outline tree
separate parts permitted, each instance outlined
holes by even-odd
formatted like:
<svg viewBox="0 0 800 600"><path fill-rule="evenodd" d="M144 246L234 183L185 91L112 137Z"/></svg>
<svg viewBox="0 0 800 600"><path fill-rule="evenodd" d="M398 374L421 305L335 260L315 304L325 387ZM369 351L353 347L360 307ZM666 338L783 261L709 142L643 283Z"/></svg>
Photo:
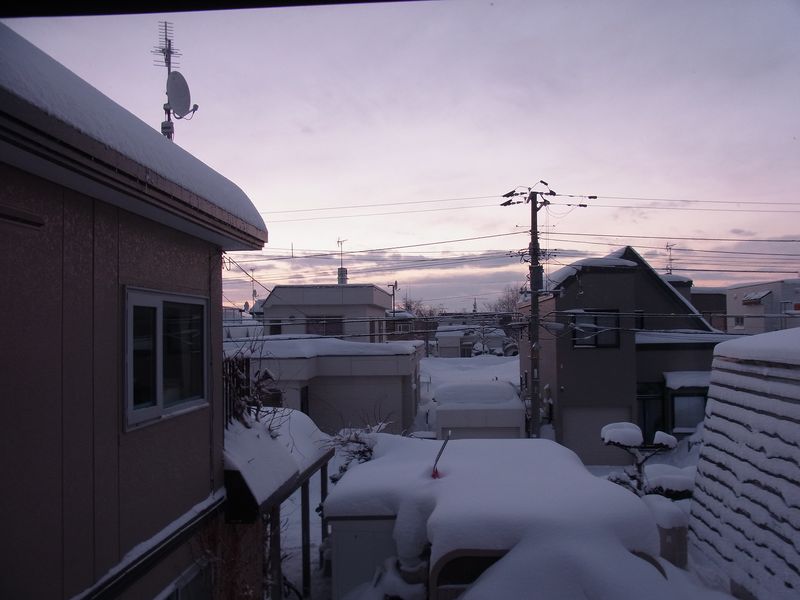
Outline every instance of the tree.
<svg viewBox="0 0 800 600"><path fill-rule="evenodd" d="M443 308L441 305L437 306L431 306L426 304L420 299L405 297L401 309L414 315L421 318L437 316L443 312Z"/></svg>
<svg viewBox="0 0 800 600"><path fill-rule="evenodd" d="M484 303L485 309L490 312L501 313L513 313L517 312L517 306L519 299L519 289L512 285L506 285L498 298L494 301Z"/></svg>

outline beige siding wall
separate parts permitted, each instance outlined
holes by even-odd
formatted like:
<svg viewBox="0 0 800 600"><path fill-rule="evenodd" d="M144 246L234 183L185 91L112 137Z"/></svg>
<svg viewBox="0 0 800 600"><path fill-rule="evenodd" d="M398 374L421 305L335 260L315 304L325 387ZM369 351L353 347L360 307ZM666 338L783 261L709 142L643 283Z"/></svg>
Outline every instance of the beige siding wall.
<svg viewBox="0 0 800 600"><path fill-rule="evenodd" d="M0 306L3 321L0 363L3 368L0 448L5 489L0 517L4 540L0 554L4 574L0 583L0 597L71 598L107 572L134 546L159 531L222 484L222 430L220 381L221 279L217 248L0 164L0 204L36 215L45 225L33 228L0 219L0 243L5 261ZM210 298L209 330L212 334L210 404L200 410L126 433L123 427L124 286L128 285L201 295Z"/></svg>

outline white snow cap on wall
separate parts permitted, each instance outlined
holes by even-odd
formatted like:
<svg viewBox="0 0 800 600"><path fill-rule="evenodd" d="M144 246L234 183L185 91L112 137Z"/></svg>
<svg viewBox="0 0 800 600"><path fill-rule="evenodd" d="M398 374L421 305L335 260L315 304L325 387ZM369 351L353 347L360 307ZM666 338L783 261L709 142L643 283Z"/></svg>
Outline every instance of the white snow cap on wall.
<svg viewBox="0 0 800 600"><path fill-rule="evenodd" d="M715 355L719 355L742 360L757 360L768 361L785 364L800 365L800 327L751 336L747 336L737 339L724 342L715 347Z"/></svg>
<svg viewBox="0 0 800 600"><path fill-rule="evenodd" d="M0 87L51 116L156 173L205 199L260 230L266 231L265 223L253 204L239 187L209 167L116 103L35 46L4 25L0 23ZM155 99L161 90L153 90Z"/></svg>

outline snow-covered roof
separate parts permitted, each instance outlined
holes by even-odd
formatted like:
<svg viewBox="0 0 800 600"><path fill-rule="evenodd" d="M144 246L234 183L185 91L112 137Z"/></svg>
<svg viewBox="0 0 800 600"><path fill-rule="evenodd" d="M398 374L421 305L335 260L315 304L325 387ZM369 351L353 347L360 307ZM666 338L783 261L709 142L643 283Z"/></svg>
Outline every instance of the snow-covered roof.
<svg viewBox="0 0 800 600"><path fill-rule="evenodd" d="M310 418L302 412L281 407L259 421L250 421L250 428L235 420L225 429L224 448L225 468L240 472L257 503L261 505L288 483L292 481L322 458L329 450L329 437L319 430Z"/></svg>
<svg viewBox="0 0 800 600"><path fill-rule="evenodd" d="M676 390L688 387L708 387L710 383L711 371L673 371L664 373L666 388Z"/></svg>
<svg viewBox="0 0 800 600"><path fill-rule="evenodd" d="M379 434L373 434L373 459L351 468L333 489L323 506L327 518L354 518L368 516L396 516L395 537L399 558L418 556L430 541L432 565L449 552L462 549L509 550L521 542L539 539L547 531L553 542L566 536L580 537L588 531L603 531L628 549L658 554L658 534L649 510L639 498L622 488L589 473L574 452L551 441L540 439L492 439L450 440L438 464L439 478L431 478L432 467L442 442Z"/></svg>
<svg viewBox="0 0 800 600"><path fill-rule="evenodd" d="M735 339L716 346L714 354L740 360L763 361L794 365L800 365L800 328L788 329Z"/></svg>
<svg viewBox="0 0 800 600"><path fill-rule="evenodd" d="M576 274L585 268L630 269L638 267L635 262L620 258L612 254L605 257L587 258L576 261L550 274L546 279L546 289L551 290L559 287L570 277Z"/></svg>
<svg viewBox="0 0 800 600"><path fill-rule="evenodd" d="M435 334L436 338L447 337L462 337L466 335L472 335L476 328L476 326L459 324L460 325L443 325L439 324Z"/></svg>
<svg viewBox="0 0 800 600"><path fill-rule="evenodd" d="M302 334L283 334L285 335L266 336L255 339L225 341L224 350L226 356L237 355L241 356L282 359L299 358L311 358L323 356L389 356L414 354L416 348L425 342L415 340L380 343L373 343L344 340L336 338Z"/></svg>
<svg viewBox="0 0 800 600"><path fill-rule="evenodd" d="M718 343L741 337L736 335L709 331L695 330L640 330L635 333L635 342L637 345L656 344L688 344L711 343Z"/></svg>
<svg viewBox="0 0 800 600"><path fill-rule="evenodd" d="M800 278L789 278L785 279L777 280L755 282L730 285L728 289L733 290L757 286L762 286L774 284L800 285Z"/></svg>
<svg viewBox="0 0 800 600"><path fill-rule="evenodd" d="M414 314L404 310L398 310L392 311L390 308L385 311L387 318L401 320L411 320L416 318Z"/></svg>
<svg viewBox="0 0 800 600"><path fill-rule="evenodd" d="M669 283L684 284L690 284L694 281L689 277L684 276L675 274L662 274L660 277L665 281Z"/></svg>
<svg viewBox="0 0 800 600"><path fill-rule="evenodd" d="M758 304L765 297L771 293L771 290L759 290L745 294L742 300L742 304Z"/></svg>
<svg viewBox="0 0 800 600"><path fill-rule="evenodd" d="M239 187L169 140L158 131L136 117L49 56L4 25L0 24L0 88L80 133L183 188L252 226L266 236L266 226L255 206ZM150 177L150 173L143 173L139 176Z"/></svg>

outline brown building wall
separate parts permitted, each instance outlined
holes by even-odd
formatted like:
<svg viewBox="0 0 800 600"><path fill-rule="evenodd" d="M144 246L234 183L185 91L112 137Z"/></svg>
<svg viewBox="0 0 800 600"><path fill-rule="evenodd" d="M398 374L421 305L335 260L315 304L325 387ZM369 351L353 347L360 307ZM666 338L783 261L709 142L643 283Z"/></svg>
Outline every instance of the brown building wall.
<svg viewBox="0 0 800 600"><path fill-rule="evenodd" d="M27 212L43 224L31 226L0 217L0 244L4 259L0 292L2 387L0 397L2 476L6 488L0 506L4 540L0 554L4 574L0 583L0 597L61 598L80 592L113 567L134 546L150 537L222 485L221 335L219 250L214 246L0 164L0 206ZM124 429L123 371L124 359L124 290L126 285L209 297L210 360L210 405L129 432Z"/></svg>

